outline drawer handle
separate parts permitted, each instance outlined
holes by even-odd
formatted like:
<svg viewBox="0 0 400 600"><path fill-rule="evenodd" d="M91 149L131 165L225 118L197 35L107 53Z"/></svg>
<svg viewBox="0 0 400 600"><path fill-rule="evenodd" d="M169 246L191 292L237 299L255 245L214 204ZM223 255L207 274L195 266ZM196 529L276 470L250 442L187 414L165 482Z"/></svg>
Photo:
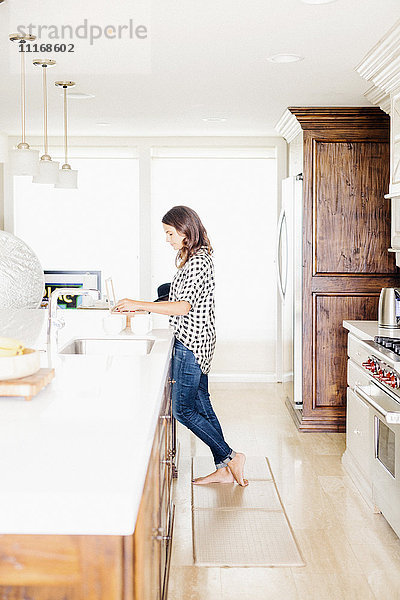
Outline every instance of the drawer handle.
<svg viewBox="0 0 400 600"><path fill-rule="evenodd" d="M169 420L171 419L171 415L167 414L165 415L160 415L160 419L164 419Z"/></svg>
<svg viewBox="0 0 400 600"><path fill-rule="evenodd" d="M168 383L174 384L175 382L176 384L176 380L172 379L168 379Z"/></svg>
<svg viewBox="0 0 400 600"><path fill-rule="evenodd" d="M354 434L359 435L361 434L361 431L357 429L356 428L353 432Z"/></svg>
<svg viewBox="0 0 400 600"><path fill-rule="evenodd" d="M172 536L164 535L153 535L153 539L157 541L162 541L171 540L172 538Z"/></svg>
<svg viewBox="0 0 400 600"><path fill-rule="evenodd" d="M173 460L172 462L172 459L164 459L166 460L161 460L160 463L163 464L172 464Z"/></svg>

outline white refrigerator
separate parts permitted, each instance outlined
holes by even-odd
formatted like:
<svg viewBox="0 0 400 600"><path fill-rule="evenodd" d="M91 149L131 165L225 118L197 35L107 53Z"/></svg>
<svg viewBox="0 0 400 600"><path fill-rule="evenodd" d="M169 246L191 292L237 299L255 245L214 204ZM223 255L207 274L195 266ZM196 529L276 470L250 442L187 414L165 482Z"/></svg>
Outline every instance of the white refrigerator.
<svg viewBox="0 0 400 600"><path fill-rule="evenodd" d="M302 230L302 174L296 176L288 177L282 181L282 207L278 222L277 241L277 267L278 287L281 300L282 381L285 398L296 409L302 409L302 283L302 243L303 239Z"/></svg>

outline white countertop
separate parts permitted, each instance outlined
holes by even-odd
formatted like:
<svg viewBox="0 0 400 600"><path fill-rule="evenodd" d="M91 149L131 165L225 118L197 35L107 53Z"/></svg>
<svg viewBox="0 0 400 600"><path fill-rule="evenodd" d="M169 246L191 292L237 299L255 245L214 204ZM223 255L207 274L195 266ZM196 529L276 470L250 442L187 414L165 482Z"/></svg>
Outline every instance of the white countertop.
<svg viewBox="0 0 400 600"><path fill-rule="evenodd" d="M363 340L373 340L375 336L390 337L396 338L400 338L400 329L390 329L382 328L378 327L378 321L368 321L356 320L352 321L348 320L343 320L343 327L347 329L357 337Z"/></svg>
<svg viewBox="0 0 400 600"><path fill-rule="evenodd" d="M160 407L172 344L173 336L166 317L156 317L153 322L158 327L146 336L136 336L125 331L119 337L152 337L155 341L150 355L127 357L68 355L58 355L55 360L56 379L29 402L22 399L0 397L0 534L62 534L131 535L134 530ZM18 338L32 347L45 349L46 310L32 311L0 311L0 335ZM106 313L102 311L63 311L67 325L60 332L60 346L73 337L111 337L102 332L101 320ZM47 358L43 351L43 366L47 366Z"/></svg>

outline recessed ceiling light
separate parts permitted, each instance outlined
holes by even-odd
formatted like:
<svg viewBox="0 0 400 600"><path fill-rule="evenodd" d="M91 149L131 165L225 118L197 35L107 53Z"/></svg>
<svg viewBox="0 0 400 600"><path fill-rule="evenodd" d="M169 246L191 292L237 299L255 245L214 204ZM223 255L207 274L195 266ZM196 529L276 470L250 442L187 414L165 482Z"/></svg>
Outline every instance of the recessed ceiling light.
<svg viewBox="0 0 400 600"><path fill-rule="evenodd" d="M226 120L226 118L213 117L210 117L206 118L201 119L206 122L225 122Z"/></svg>
<svg viewBox="0 0 400 600"><path fill-rule="evenodd" d="M272 56L268 57L268 60L272 62L279 63L288 63L300 61L304 59L304 57L295 54L283 53L279 53Z"/></svg>
<svg viewBox="0 0 400 600"><path fill-rule="evenodd" d="M104 127L109 126L112 124L108 122L97 122L96 125L98 126L102 126Z"/></svg>
<svg viewBox="0 0 400 600"><path fill-rule="evenodd" d="M93 94L89 94L78 92L72 92L68 94L68 99L86 99L93 98L96 96Z"/></svg>
<svg viewBox="0 0 400 600"><path fill-rule="evenodd" d="M302 0L303 3L310 4L315 4L313 5L322 4L326 4L331 3L337 1L335 0Z"/></svg>

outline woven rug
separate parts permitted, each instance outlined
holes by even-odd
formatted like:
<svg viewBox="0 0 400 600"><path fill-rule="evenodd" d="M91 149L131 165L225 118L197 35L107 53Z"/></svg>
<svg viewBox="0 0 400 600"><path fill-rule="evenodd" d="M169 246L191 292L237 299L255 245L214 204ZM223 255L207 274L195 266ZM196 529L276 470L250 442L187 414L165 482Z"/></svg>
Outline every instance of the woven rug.
<svg viewBox="0 0 400 600"><path fill-rule="evenodd" d="M284 567L305 566L278 492L268 459L264 457L247 457L245 475L250 484L244 488L236 484L226 484L192 485L192 515L194 563L201 566L242 567ZM215 470L213 459L206 457L195 457L192 461L192 478L203 476Z"/></svg>

